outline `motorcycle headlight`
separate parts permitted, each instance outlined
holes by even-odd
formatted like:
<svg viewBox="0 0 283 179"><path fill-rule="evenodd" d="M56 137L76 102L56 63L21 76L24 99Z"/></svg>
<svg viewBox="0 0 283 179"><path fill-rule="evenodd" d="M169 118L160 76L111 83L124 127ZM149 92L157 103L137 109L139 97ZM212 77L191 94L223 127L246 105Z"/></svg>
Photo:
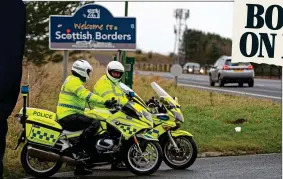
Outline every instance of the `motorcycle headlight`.
<svg viewBox="0 0 283 179"><path fill-rule="evenodd" d="M171 112L173 113L176 120L182 122L183 123L184 122L184 118L182 114L174 111Z"/></svg>

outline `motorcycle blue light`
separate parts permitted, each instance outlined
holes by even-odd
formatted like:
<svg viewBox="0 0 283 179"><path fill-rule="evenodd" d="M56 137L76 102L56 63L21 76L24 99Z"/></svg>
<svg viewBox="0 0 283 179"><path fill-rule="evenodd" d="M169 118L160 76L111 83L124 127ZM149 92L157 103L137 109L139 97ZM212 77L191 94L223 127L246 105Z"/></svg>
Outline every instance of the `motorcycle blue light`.
<svg viewBox="0 0 283 179"><path fill-rule="evenodd" d="M129 92L129 96L132 97L136 96L135 95L135 93L133 92Z"/></svg>
<svg viewBox="0 0 283 179"><path fill-rule="evenodd" d="M21 93L24 94L28 94L29 92L29 86L22 86L21 89Z"/></svg>

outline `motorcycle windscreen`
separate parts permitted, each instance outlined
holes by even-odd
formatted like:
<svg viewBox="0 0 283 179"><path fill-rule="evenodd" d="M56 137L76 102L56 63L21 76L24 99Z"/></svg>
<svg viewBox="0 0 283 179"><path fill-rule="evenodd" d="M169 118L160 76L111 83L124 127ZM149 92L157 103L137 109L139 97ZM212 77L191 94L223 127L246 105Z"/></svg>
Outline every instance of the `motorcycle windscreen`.
<svg viewBox="0 0 283 179"><path fill-rule="evenodd" d="M122 89L125 94L128 94L130 92L135 92L133 90L123 83L121 82L120 81L119 85L121 89ZM134 98L140 102L144 107L148 106L146 104L139 95L137 95L136 91L135 93L135 97Z"/></svg>
<svg viewBox="0 0 283 179"><path fill-rule="evenodd" d="M152 82L151 85L154 90L160 98L162 98L160 97L166 98L170 101L169 103L174 106L179 106L179 103L175 100L161 87L155 82Z"/></svg>
<svg viewBox="0 0 283 179"><path fill-rule="evenodd" d="M119 84L120 88L124 91L124 93L128 94L130 92L135 92L133 90L123 83L121 81Z"/></svg>
<svg viewBox="0 0 283 179"><path fill-rule="evenodd" d="M153 82L152 81L151 86L157 94L159 97L169 97L173 99L166 91L155 82Z"/></svg>

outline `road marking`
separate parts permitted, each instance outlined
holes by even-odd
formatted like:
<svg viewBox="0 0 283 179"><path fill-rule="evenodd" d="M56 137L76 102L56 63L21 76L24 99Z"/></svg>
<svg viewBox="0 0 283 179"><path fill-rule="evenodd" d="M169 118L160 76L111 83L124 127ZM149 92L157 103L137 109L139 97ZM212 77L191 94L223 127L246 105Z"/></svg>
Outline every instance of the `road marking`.
<svg viewBox="0 0 283 179"><path fill-rule="evenodd" d="M195 85L183 84L179 83L179 85L183 86L192 87L205 89L219 91L233 93L245 95L260 97L262 97L274 99L283 99L280 97L270 96L266 95L262 95L253 93L250 93L235 91L222 89L214 88L207 87Z"/></svg>
<svg viewBox="0 0 283 179"><path fill-rule="evenodd" d="M248 89L259 92L268 92L282 94L282 93L281 89L280 91L276 90L278 91L274 90L269 90L257 88L243 88L245 89L249 90ZM253 86L256 87L256 86L257 85Z"/></svg>

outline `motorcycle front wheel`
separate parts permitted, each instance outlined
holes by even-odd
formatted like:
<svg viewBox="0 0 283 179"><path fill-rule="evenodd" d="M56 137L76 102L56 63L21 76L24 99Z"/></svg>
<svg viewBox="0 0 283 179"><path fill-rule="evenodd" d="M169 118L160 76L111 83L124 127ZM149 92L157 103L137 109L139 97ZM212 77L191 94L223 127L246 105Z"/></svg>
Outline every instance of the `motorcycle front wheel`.
<svg viewBox="0 0 283 179"><path fill-rule="evenodd" d="M34 177L39 178L45 177L49 177L53 175L58 172L62 165L62 162L60 161L53 162L45 161L40 160L40 159L29 156L29 154L27 148L30 145L26 144L23 148L21 152L21 160L22 166L26 172Z"/></svg>
<svg viewBox="0 0 283 179"><path fill-rule="evenodd" d="M175 169L185 169L191 166L195 161L197 157L197 146L195 142L192 137L186 136L181 136L179 137L175 137L174 139L179 149L179 151L175 150L173 145L170 140L166 140L163 149L164 156L163 157L164 161L170 168Z"/></svg>
<svg viewBox="0 0 283 179"><path fill-rule="evenodd" d="M148 141L145 147L145 149L143 153L140 152L138 146L134 143L133 142L125 152L125 157L124 161L127 167L133 174L142 176L147 175L149 175L157 171L160 166L162 162L162 156L163 154L162 149L159 143L154 141Z"/></svg>

